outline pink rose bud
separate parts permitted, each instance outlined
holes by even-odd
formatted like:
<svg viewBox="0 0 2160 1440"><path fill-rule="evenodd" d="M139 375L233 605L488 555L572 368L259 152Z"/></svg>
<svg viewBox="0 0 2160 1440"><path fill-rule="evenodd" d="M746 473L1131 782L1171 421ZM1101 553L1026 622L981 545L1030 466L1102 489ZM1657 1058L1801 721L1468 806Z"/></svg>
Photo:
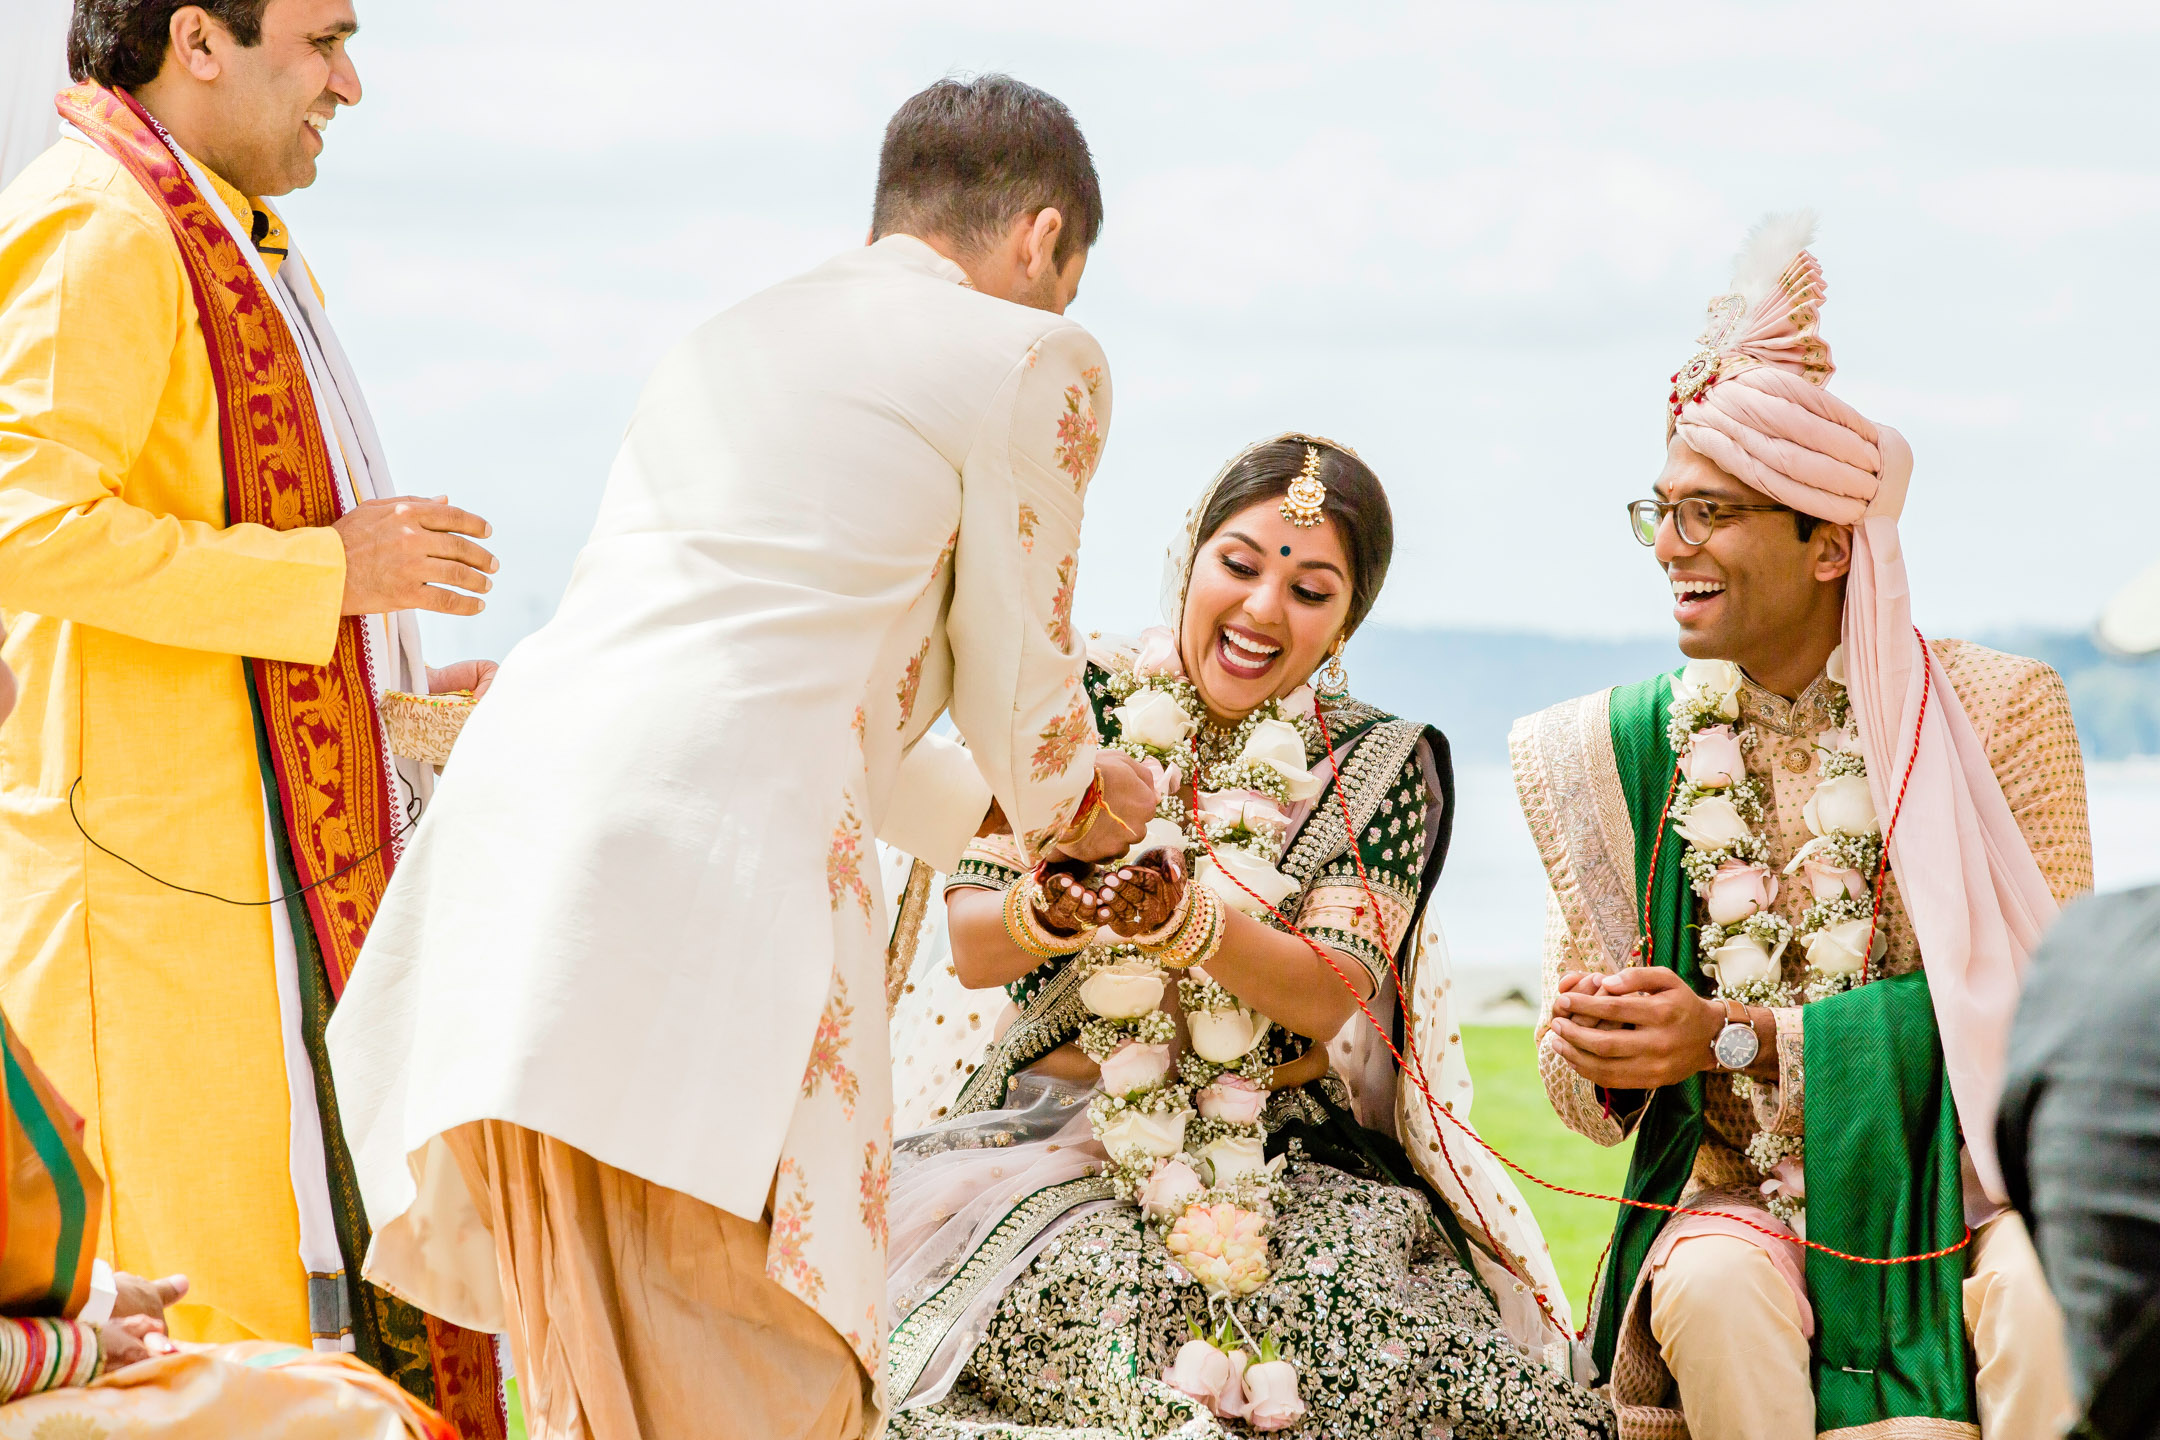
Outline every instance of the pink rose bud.
<svg viewBox="0 0 2160 1440"><path fill-rule="evenodd" d="M1244 1350L1235 1348L1226 1353L1231 1373L1209 1406L1219 1418L1244 1418L1248 1412L1248 1405L1242 1381L1249 1363Z"/></svg>
<svg viewBox="0 0 2160 1440"><path fill-rule="evenodd" d="M1138 638L1139 648L1134 667L1135 676L1141 678L1182 675L1183 671L1175 634L1166 626L1154 626L1142 631Z"/></svg>
<svg viewBox="0 0 2160 1440"><path fill-rule="evenodd" d="M1166 1384L1195 1400L1211 1405L1230 1376L1230 1358L1206 1340L1192 1339L1181 1347L1163 1378Z"/></svg>
<svg viewBox="0 0 2160 1440"><path fill-rule="evenodd" d="M1306 1406L1299 1397L1297 1371L1288 1361L1277 1360L1249 1366L1243 1377L1247 1411L1246 1418L1255 1430L1266 1432L1289 1428L1304 1416Z"/></svg>
<svg viewBox="0 0 2160 1440"><path fill-rule="evenodd" d="M1683 761L1686 777L1691 784L1703 789L1723 789L1745 778L1745 765L1736 731L1731 725L1719 725L1695 732Z"/></svg>
<svg viewBox="0 0 2160 1440"><path fill-rule="evenodd" d="M1815 902L1823 903L1842 898L1861 900L1867 897L1867 880L1860 872L1852 868L1835 865L1818 857L1810 857L1803 863L1803 872Z"/></svg>
<svg viewBox="0 0 2160 1440"><path fill-rule="evenodd" d="M1314 715L1316 711L1315 695L1310 685L1300 685L1280 699L1279 704L1284 719L1293 721Z"/></svg>
<svg viewBox="0 0 2160 1440"><path fill-rule="evenodd" d="M1171 1044L1146 1045L1129 1039L1100 1063L1102 1087L1106 1094L1121 1095L1156 1085L1169 1074L1173 1061Z"/></svg>
<svg viewBox="0 0 2160 1440"><path fill-rule="evenodd" d="M1142 1210L1152 1218L1162 1218L1179 1211L1191 1197L1200 1193L1204 1188L1195 1170L1183 1158L1172 1158L1160 1162L1140 1190L1137 1199Z"/></svg>
<svg viewBox="0 0 2160 1440"><path fill-rule="evenodd" d="M1230 1123L1248 1124L1258 1120L1268 1101L1269 1091L1239 1075L1225 1074L1218 1077L1209 1085L1196 1092L1194 1098L1200 1113L1205 1117Z"/></svg>
<svg viewBox="0 0 2160 1440"><path fill-rule="evenodd" d="M1780 882L1763 864L1730 859L1717 868L1705 903L1711 921L1722 926L1734 925L1767 908L1774 902Z"/></svg>
<svg viewBox="0 0 2160 1440"><path fill-rule="evenodd" d="M1794 1156L1785 1156L1771 1171L1769 1177L1760 1186L1760 1192L1767 1198L1776 1198L1781 1195L1800 1201L1805 1201L1805 1182L1802 1162Z"/></svg>

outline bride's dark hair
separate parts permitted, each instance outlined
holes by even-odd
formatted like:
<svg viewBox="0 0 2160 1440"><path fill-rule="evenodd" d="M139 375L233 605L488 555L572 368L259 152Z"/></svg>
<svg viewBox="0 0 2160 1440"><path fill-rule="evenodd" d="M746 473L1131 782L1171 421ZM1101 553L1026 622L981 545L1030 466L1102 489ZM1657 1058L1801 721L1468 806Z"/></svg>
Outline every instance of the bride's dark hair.
<svg viewBox="0 0 2160 1440"><path fill-rule="evenodd" d="M1351 566L1351 603L1344 633L1354 632L1364 620L1383 584L1392 557L1393 531L1391 508L1378 478L1360 459L1330 444L1292 436L1257 447L1240 457L1222 478L1200 519L1195 547L1212 538L1231 517L1263 501L1284 496L1305 468L1308 444L1320 450L1318 474L1327 489L1323 512L1342 536Z"/></svg>

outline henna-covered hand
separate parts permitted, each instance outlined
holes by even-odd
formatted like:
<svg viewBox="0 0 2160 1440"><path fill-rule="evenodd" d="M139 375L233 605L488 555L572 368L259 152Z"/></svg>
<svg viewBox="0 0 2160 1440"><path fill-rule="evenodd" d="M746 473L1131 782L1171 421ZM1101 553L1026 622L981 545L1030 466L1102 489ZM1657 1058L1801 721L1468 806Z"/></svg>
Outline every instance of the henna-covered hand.
<svg viewBox="0 0 2160 1440"><path fill-rule="evenodd" d="M1110 928L1121 936L1145 935L1160 930L1176 912L1184 896L1185 878L1182 865L1166 851L1155 851L1128 865L1123 865L1102 875L1101 886Z"/></svg>
<svg viewBox="0 0 2160 1440"><path fill-rule="evenodd" d="M1062 934L1073 935L1096 928L1108 919L1110 913L1092 882L1091 867L1070 862L1051 865L1042 876L1041 886L1044 902L1036 912L1046 926Z"/></svg>

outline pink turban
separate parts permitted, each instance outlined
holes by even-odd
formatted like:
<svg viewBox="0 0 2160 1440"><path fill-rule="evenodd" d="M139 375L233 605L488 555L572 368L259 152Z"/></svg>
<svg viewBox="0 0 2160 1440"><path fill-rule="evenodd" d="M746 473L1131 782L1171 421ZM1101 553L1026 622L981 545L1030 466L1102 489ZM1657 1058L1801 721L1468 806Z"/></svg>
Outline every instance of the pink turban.
<svg viewBox="0 0 2160 1440"><path fill-rule="evenodd" d="M1835 369L1817 327L1826 292L1820 265L1803 247L1812 237L1812 215L1772 217L1756 228L1735 272L1735 292L1713 299L1701 350L1674 378L1668 432L1748 486L1803 514L1854 528L1854 557L1848 580L1842 637L1849 691L1875 806L1887 827L1896 812L1889 855L1926 967L1951 1086L1975 1171L1992 1200L2005 1198L1993 1132L2008 1036L2026 960L2058 908L1996 779L1982 743L1941 665L1915 631L1897 525L1912 470L1912 453L1897 431L1874 424L1824 388Z"/></svg>

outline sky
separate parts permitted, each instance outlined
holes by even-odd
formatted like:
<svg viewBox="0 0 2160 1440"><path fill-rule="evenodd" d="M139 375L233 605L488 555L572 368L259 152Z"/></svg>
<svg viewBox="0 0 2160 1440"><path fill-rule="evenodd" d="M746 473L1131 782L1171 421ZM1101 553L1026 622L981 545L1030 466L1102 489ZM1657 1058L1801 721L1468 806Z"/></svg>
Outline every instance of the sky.
<svg viewBox="0 0 2160 1440"><path fill-rule="evenodd" d="M665 349L719 309L864 240L882 124L903 98L944 74L1004 69L1063 98L1088 135L1105 188L1107 223L1071 315L1097 334L1112 361L1115 421L1087 509L1078 613L1091 628L1128 629L1152 620L1161 549L1195 492L1231 452L1282 429L1316 430L1357 448L1391 490L1399 543L1377 622L1609 635L1666 633L1670 599L1622 516L1660 468L1664 396L1750 224L1772 209L1816 208L1838 394L1909 438L1918 460L1904 527L1920 624L1934 634L2086 626L2112 590L2160 555L2145 280L2160 234L2160 9L2147 5L1577 3L1024 5L357 0L363 103L334 122L316 186L284 203L368 392L402 488L449 495L493 521L504 569L487 615L428 624L430 658L501 654L552 613L643 379Z"/></svg>

